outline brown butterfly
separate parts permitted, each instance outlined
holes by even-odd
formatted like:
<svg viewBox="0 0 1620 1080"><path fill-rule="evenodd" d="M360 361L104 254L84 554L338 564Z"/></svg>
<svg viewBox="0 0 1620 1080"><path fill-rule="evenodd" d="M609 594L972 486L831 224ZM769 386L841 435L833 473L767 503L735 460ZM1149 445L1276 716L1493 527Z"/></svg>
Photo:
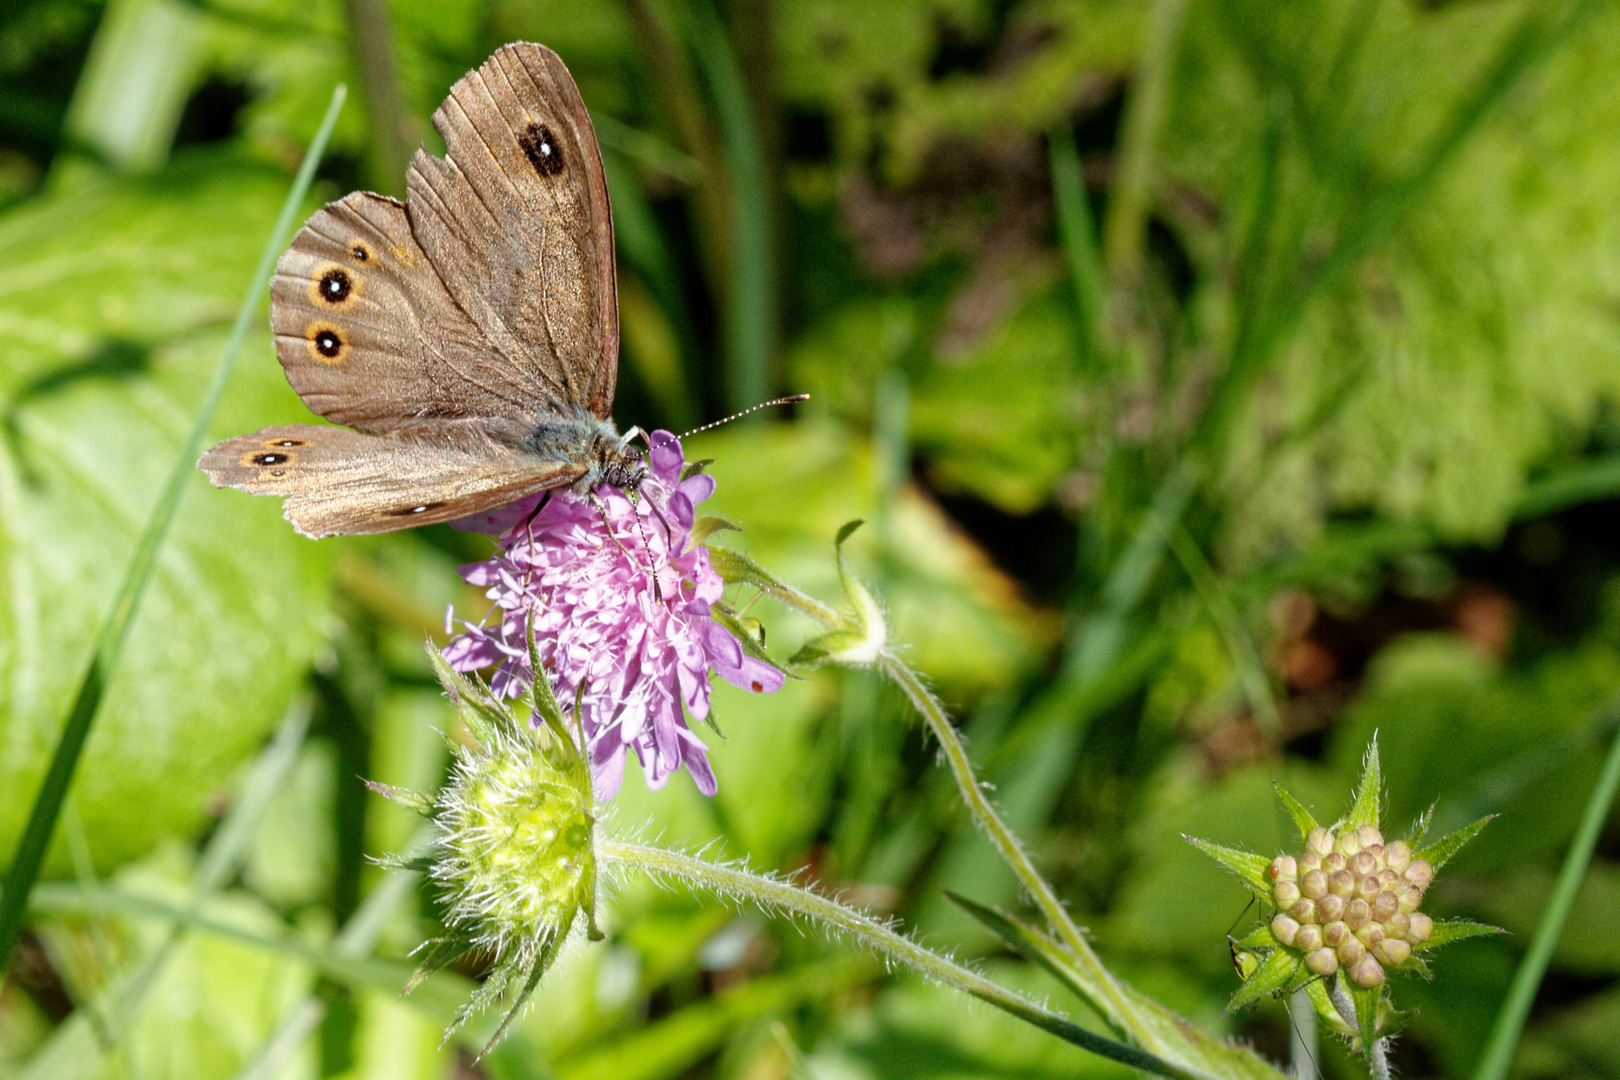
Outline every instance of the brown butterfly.
<svg viewBox="0 0 1620 1080"><path fill-rule="evenodd" d="M636 490L647 474L641 456L611 422L619 342L613 228L600 151L583 101L561 58L542 45L507 44L457 83L432 119L448 146L445 160L418 150L407 173L408 202L357 191L315 213L279 261L272 284L271 322L279 359L291 384L311 411L349 428L304 424L273 427L219 443L198 462L215 485L286 497L285 517L306 536L373 533L464 517L503 505L537 491L568 486L583 496L601 483Z"/></svg>

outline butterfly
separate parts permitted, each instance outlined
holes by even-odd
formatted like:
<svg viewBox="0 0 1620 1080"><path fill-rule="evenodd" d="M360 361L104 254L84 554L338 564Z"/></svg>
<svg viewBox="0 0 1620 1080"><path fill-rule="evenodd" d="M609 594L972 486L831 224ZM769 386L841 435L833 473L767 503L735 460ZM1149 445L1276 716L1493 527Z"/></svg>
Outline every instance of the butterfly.
<svg viewBox="0 0 1620 1080"><path fill-rule="evenodd" d="M408 169L406 202L367 192L354 192L313 214L279 261L271 284L271 322L277 354L290 383L311 411L344 427L310 424L280 425L220 442L198 464L216 486L285 497L284 516L304 535L366 534L452 520L490 510L542 490L568 488L584 497L602 483L635 493L648 474L641 454L609 419L616 383L619 338L613 228L602 161L592 125L576 86L561 58L542 45L514 42L456 83L432 119L448 150L443 160L419 148Z"/></svg>

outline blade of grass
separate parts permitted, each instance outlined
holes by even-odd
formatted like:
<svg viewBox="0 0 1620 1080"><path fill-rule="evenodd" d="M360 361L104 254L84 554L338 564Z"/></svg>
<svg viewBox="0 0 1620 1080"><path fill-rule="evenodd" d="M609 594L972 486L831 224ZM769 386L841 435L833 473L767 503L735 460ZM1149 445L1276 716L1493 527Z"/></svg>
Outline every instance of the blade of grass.
<svg viewBox="0 0 1620 1080"><path fill-rule="evenodd" d="M272 795L280 788L297 759L309 727L311 712L307 699L295 702L269 745L257 758L239 797L206 845L193 879L190 908L193 912L234 873ZM128 1030L184 934L185 926L178 923L166 941L135 969L116 979L101 996L113 1044ZM74 1014L56 1029L46 1047L34 1055L22 1080L69 1080L95 1063L95 1048L107 1049L109 1042L94 1038L87 1017Z"/></svg>
<svg viewBox="0 0 1620 1080"><path fill-rule="evenodd" d="M715 108L729 181L731 249L730 281L725 318L728 344L727 407L739 411L770 397L774 383L773 356L776 316L776 269L770 209L770 186L762 143L744 78L724 27L710 0L697 0L689 6L689 39Z"/></svg>
<svg viewBox="0 0 1620 1080"><path fill-rule="evenodd" d="M1078 152L1072 132L1054 132L1049 139L1049 153L1057 221L1074 293L1079 326L1077 367L1082 373L1103 368L1104 357L1099 332L1106 302L1106 287L1098 251L1098 242Z"/></svg>
<svg viewBox="0 0 1620 1080"><path fill-rule="evenodd" d="M209 427L288 232L298 214L347 93L340 83L302 164L262 254L211 381L146 528L132 556L116 600L92 647L91 659L80 685L0 893L0 975L5 971L21 930L29 895L39 873L66 796L106 688L116 670L121 650L155 565L160 546L172 522Z"/></svg>
<svg viewBox="0 0 1620 1080"><path fill-rule="evenodd" d="M1590 795L1578 829L1544 913L1494 1023L1473 1080L1505 1080L1524 1025L1563 928L1570 909L1620 785L1620 733L1617 733L1599 778Z"/></svg>

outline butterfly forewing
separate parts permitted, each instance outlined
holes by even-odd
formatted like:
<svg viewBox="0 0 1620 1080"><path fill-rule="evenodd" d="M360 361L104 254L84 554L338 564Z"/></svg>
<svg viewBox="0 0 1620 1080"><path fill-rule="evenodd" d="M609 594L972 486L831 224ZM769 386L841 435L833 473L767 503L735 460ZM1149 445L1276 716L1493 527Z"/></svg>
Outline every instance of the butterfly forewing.
<svg viewBox="0 0 1620 1080"><path fill-rule="evenodd" d="M264 429L220 443L206 453L199 464L217 486L231 486L259 494L286 495L285 515L302 534L317 538L337 534L375 533L455 519L501 506L536 490L568 483L580 475L580 466L558 462L542 463L516 455L474 455L451 449L362 434L335 427L299 424Z"/></svg>
<svg viewBox="0 0 1620 1080"><path fill-rule="evenodd" d="M608 417L616 381L618 331L612 226L604 173L592 126L575 84L558 56L541 46L518 42L498 50L485 64L459 81L433 118L447 144L447 161L418 150L408 173L408 209L415 235L457 302L505 362L532 366L537 378L577 410Z"/></svg>

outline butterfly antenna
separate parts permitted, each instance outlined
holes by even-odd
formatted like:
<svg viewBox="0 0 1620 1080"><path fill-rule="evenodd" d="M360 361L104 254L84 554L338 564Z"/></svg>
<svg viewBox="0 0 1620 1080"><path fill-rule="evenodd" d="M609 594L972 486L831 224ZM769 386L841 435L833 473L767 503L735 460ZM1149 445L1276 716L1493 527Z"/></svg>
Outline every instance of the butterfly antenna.
<svg viewBox="0 0 1620 1080"><path fill-rule="evenodd" d="M641 538L646 556L656 602L662 603L663 599L653 554L647 536L642 517L637 513L636 518L637 530ZM647 501L651 506L651 499Z"/></svg>
<svg viewBox="0 0 1620 1080"><path fill-rule="evenodd" d="M761 409L811 400L809 394L796 394L760 403L721 419L698 427L673 438L681 439L710 430L746 416Z"/></svg>
<svg viewBox="0 0 1620 1080"><path fill-rule="evenodd" d="M615 534L604 503L594 491L589 493L588 500L599 512L608 538L613 542L632 564L639 567L641 563L624 545ZM650 549L646 548L645 534L643 533L644 548L649 556L648 572L652 575L655 597L661 602L661 592L656 573L650 566Z"/></svg>

